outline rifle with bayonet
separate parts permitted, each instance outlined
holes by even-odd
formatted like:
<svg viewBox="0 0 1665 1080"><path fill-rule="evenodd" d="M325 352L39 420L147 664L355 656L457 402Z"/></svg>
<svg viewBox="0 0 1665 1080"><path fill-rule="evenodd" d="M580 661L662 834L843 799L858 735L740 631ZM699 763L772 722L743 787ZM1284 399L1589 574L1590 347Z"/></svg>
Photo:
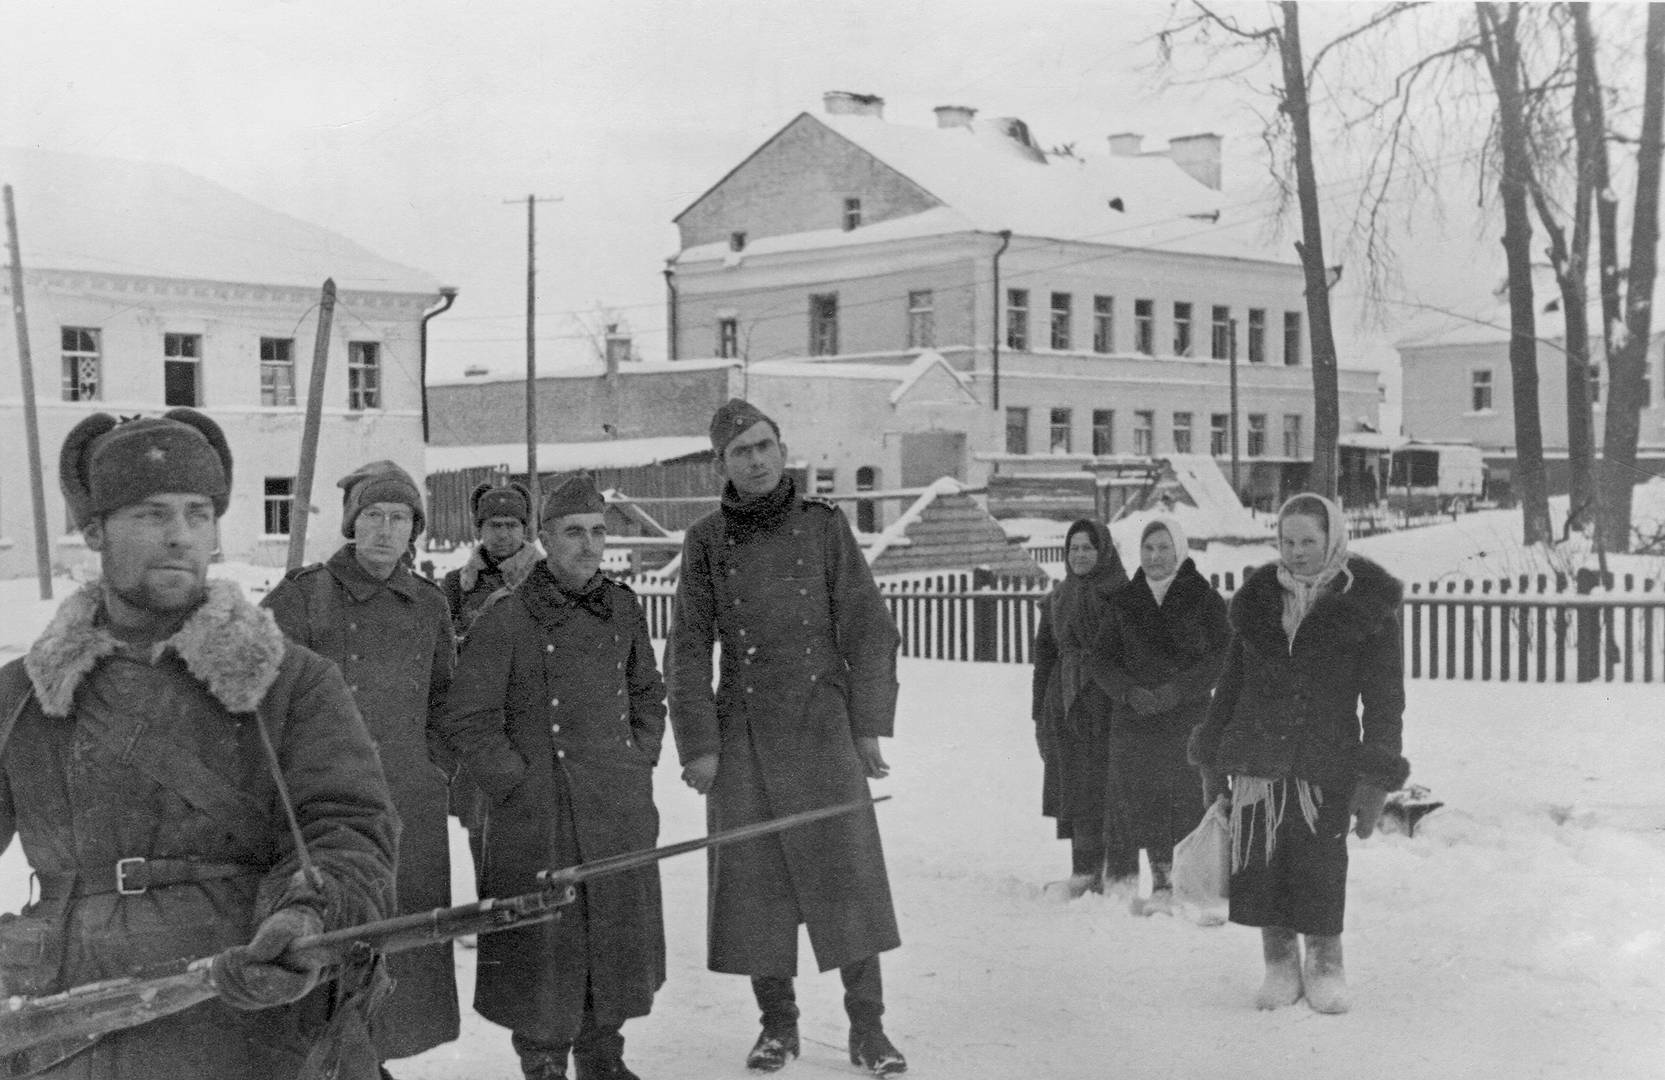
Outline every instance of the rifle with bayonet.
<svg viewBox="0 0 1665 1080"><path fill-rule="evenodd" d="M810 822L861 810L890 797L882 797L802 812L661 847L615 855L566 868L539 871L537 892L404 915L299 938L283 953L290 964L304 956L320 954L328 969L366 962L375 954L390 954L471 935L497 932L541 923L558 917L562 908L576 899L576 887L587 880L648 866L666 858L776 833ZM209 974L214 956L177 961L127 977L78 986L54 995L0 999L0 1077L26 1074L16 1067L38 1047L57 1059L79 1051L102 1035L177 1013L217 995Z"/></svg>

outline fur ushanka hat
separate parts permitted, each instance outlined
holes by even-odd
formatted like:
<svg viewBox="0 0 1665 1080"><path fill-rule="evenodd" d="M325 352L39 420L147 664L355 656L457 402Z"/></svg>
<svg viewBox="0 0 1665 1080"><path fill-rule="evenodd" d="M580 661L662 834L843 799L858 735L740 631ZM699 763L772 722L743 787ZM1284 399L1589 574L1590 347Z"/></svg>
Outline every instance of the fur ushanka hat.
<svg viewBox="0 0 1665 1080"><path fill-rule="evenodd" d="M119 418L100 412L84 418L68 433L60 453L60 487L78 529L108 513L160 493L195 493L212 499L217 518L227 509L232 475L232 455L221 428L206 415L188 408L175 408L158 417Z"/></svg>

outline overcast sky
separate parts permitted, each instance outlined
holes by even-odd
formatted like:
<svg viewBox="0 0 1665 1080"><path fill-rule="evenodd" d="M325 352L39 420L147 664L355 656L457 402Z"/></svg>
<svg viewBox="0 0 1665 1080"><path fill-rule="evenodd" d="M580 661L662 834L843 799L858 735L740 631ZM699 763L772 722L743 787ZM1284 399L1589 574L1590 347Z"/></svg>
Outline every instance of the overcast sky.
<svg viewBox="0 0 1665 1080"><path fill-rule="evenodd" d="M889 120L930 127L932 106L953 103L1026 119L1044 146L1073 142L1086 153L1104 153L1106 134L1132 129L1157 146L1173 135L1213 130L1227 137L1229 162L1243 163L1254 147L1264 101L1235 86L1177 87L1163 83L1152 35L1168 15L1168 4L997 0L749 0L715 3L694 0L294 2L35 3L13 0L0 39L0 143L171 162L283 211L321 224L462 289L457 305L432 325L434 373L453 376L471 362L506 371L524 363L526 194L561 200L538 205L539 356L553 363L586 353L583 327L604 306L629 322L647 359L664 351L664 259L677 248L673 217L799 111L819 111L822 91L840 89L880 94ZM1445 259L1436 250L1412 277L1437 276Z"/></svg>

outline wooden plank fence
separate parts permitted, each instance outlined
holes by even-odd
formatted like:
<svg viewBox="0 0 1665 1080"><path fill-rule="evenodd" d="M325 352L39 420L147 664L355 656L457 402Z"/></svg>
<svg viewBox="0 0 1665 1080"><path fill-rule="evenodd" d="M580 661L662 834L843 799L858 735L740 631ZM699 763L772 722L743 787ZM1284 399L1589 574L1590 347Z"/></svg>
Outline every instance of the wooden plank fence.
<svg viewBox="0 0 1665 1080"><path fill-rule="evenodd" d="M1665 682L1665 591L1650 581L1606 580L1587 572L1574 578L1538 575L1488 581L1411 583L1402 610L1406 674L1412 678L1514 682ZM901 655L911 658L1024 664L1032 662L1032 647L1046 588L1020 579L999 578L981 571L953 571L880 581L880 591L901 636ZM671 624L674 584L647 576L630 581L642 602L654 638L665 638ZM1236 574L1211 575L1212 584L1228 596L1236 587Z"/></svg>

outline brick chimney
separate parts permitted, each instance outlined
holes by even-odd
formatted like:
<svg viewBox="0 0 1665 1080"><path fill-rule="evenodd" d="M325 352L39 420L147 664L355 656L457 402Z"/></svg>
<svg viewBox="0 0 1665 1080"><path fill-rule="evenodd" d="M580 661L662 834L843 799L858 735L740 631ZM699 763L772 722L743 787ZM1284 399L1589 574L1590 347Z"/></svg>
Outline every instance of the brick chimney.
<svg viewBox="0 0 1665 1080"><path fill-rule="evenodd" d="M957 105L942 105L934 108L938 129L969 128L978 110L972 107Z"/></svg>
<svg viewBox="0 0 1665 1080"><path fill-rule="evenodd" d="M1208 187L1217 191L1222 189L1222 172L1221 153L1223 138L1212 132L1169 139L1168 156L1183 170Z"/></svg>
<svg viewBox="0 0 1665 1080"><path fill-rule="evenodd" d="M1117 157L1130 156L1137 156L1141 153L1142 134L1127 132L1108 135L1110 154Z"/></svg>
<svg viewBox="0 0 1665 1080"><path fill-rule="evenodd" d="M884 99L878 95L841 91L828 91L823 94L824 111L829 115L851 115L870 116L879 119L883 118Z"/></svg>

